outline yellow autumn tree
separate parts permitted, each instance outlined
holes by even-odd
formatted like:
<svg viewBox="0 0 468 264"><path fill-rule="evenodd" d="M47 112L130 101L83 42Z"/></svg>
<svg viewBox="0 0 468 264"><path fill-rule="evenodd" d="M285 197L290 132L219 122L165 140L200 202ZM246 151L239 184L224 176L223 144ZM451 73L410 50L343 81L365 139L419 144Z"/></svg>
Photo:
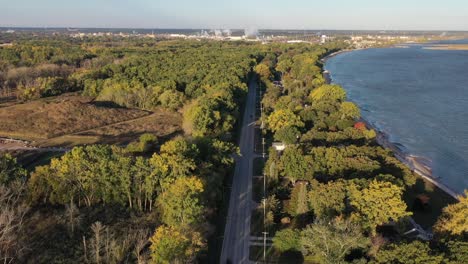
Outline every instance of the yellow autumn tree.
<svg viewBox="0 0 468 264"><path fill-rule="evenodd" d="M411 215L411 212L406 211L407 207L401 197L403 190L402 188L389 182L384 182L373 180L366 189L359 190L354 184L350 188L350 203L353 207L354 211L351 216L352 219L360 223L365 228L367 228L374 236L376 233L376 227L389 222L390 221L397 221L402 218Z"/></svg>
<svg viewBox="0 0 468 264"><path fill-rule="evenodd" d="M443 209L442 214L434 226L434 230L439 233L448 233L452 235L457 235L468 234L468 190L464 191L465 196L459 196L459 202L454 204L449 205Z"/></svg>
<svg viewBox="0 0 468 264"><path fill-rule="evenodd" d="M195 259L196 255L205 245L202 237L199 232L188 230L181 230L177 228L163 225L163 226L158 227L153 235L150 239L151 244L150 248L152 261L157 264L182 263L190 263Z"/></svg>
<svg viewBox="0 0 468 264"><path fill-rule="evenodd" d="M271 72L268 66L262 63L255 66L254 71L263 79L269 79L271 76Z"/></svg>
<svg viewBox="0 0 468 264"><path fill-rule="evenodd" d="M341 86L337 85L328 85L328 84L319 87L315 89L310 93L310 97L312 101L313 102L322 101L320 100L333 101L339 101L341 102L346 100L346 93L344 89Z"/></svg>
<svg viewBox="0 0 468 264"><path fill-rule="evenodd" d="M340 106L339 112L341 120L342 119L356 119L360 118L361 114L360 115L360 110L354 103L350 102L342 102Z"/></svg>
<svg viewBox="0 0 468 264"><path fill-rule="evenodd" d="M199 178L192 176L194 177L184 177L176 179L174 183L157 199L162 212L162 219L165 224L175 227L187 227L202 222L203 218L203 212L204 208L201 202L202 198L201 196L205 187Z"/></svg>
<svg viewBox="0 0 468 264"><path fill-rule="evenodd" d="M275 111L268 117L267 122L270 129L274 132L286 127L303 127L305 124L301 121L300 117L295 114L291 110L285 109L280 109Z"/></svg>

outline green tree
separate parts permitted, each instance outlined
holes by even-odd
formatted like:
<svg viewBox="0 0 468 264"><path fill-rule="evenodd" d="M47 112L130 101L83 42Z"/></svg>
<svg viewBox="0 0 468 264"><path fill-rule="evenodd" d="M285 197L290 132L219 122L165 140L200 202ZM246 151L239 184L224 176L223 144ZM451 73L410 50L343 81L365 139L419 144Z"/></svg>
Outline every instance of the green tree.
<svg viewBox="0 0 468 264"><path fill-rule="evenodd" d="M184 129L186 133L191 134L196 137L200 137L208 135L218 135L226 132L232 129L234 124L235 119L233 115L229 112L229 108L221 98L214 98L205 96L187 106L184 110Z"/></svg>
<svg viewBox="0 0 468 264"><path fill-rule="evenodd" d="M422 242L418 241L415 241L408 244L403 243L397 244L390 244L379 251L375 257L375 263L383 263L406 264L438 264L443 263L444 255L439 255L432 252L427 243Z"/></svg>
<svg viewBox="0 0 468 264"><path fill-rule="evenodd" d="M302 150L295 146L288 146L284 151L280 159L282 169L281 174L288 179L293 183L299 180L311 180L313 173L310 164L306 156L304 156Z"/></svg>
<svg viewBox="0 0 468 264"><path fill-rule="evenodd" d="M142 151L143 152L149 151L151 148L155 147L158 143L158 139L154 134L148 133L144 133L146 134L142 134L139 138L140 148Z"/></svg>
<svg viewBox="0 0 468 264"><path fill-rule="evenodd" d="M183 93L178 91L170 90L166 90L160 95L158 99L162 106L169 109L174 111L181 107L183 104L185 97Z"/></svg>
<svg viewBox="0 0 468 264"><path fill-rule="evenodd" d="M314 214L319 218L330 219L343 213L346 207L345 201L346 197L346 183L343 181L337 181L335 182L330 182L326 184L320 184L312 185L312 189L309 193L309 201L310 205L313 210Z"/></svg>
<svg viewBox="0 0 468 264"><path fill-rule="evenodd" d="M232 154L234 153L239 155L240 151L238 147L234 144L230 142L223 141L218 139L203 138L208 141L203 150L205 152L200 154L201 157L205 157L209 160L214 162L216 165L223 166L230 166L234 165L234 160Z"/></svg>
<svg viewBox="0 0 468 264"><path fill-rule="evenodd" d="M158 140L156 136L150 133L145 133L140 136L138 141L137 142L133 142L128 145L126 149L131 152L138 152L143 153L148 151L156 146L158 142Z"/></svg>
<svg viewBox="0 0 468 264"><path fill-rule="evenodd" d="M17 164L16 158L14 158L9 154L0 154L0 184L8 184L16 180L25 180L26 174L27 174L26 170Z"/></svg>
<svg viewBox="0 0 468 264"><path fill-rule="evenodd" d="M275 140L283 142L287 144L293 144L297 142L298 141L298 137L301 134L297 128L295 127L287 126L289 127L284 127L276 131L275 135L274 133L274 138Z"/></svg>
<svg viewBox="0 0 468 264"><path fill-rule="evenodd" d="M294 229L287 228L279 231L275 233L275 235L272 240L273 242L273 247L279 251L281 252L292 251L298 251L301 249L300 238L300 233L298 230Z"/></svg>
<svg viewBox="0 0 468 264"><path fill-rule="evenodd" d="M407 207L401 197L403 192L402 188L389 182L381 182L374 180L370 182L369 187L359 190L353 185L351 185L350 192L350 203L354 210L351 216L355 221L359 222L362 226L366 228L374 235L376 234L376 227L383 224L387 223L392 220L397 221L404 217L411 215L411 212L406 211Z"/></svg>
<svg viewBox="0 0 468 264"><path fill-rule="evenodd" d="M303 255L318 261L320 263L331 263L329 264L345 263L344 257L354 249L366 248L370 242L368 238L363 235L359 227L348 220L337 219L330 222L317 221L305 228L301 233L301 243Z"/></svg>

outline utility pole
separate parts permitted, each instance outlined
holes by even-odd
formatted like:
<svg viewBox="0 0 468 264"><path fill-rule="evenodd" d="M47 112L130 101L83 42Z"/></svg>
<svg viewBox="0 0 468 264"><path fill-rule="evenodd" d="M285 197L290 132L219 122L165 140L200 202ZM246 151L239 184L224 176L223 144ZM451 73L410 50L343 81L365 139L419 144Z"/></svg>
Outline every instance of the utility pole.
<svg viewBox="0 0 468 264"><path fill-rule="evenodd" d="M269 232L263 232L264 238L263 242L264 240L263 254L263 260L265 264L266 262L266 237L268 233Z"/></svg>
<svg viewBox="0 0 468 264"><path fill-rule="evenodd" d="M266 217L265 219L266 213L266 200L265 197L262 201L263 205L263 217L264 215L263 219L264 221L263 220L264 224L264 228L265 230ZM265 251L265 248L264 249Z"/></svg>
<svg viewBox="0 0 468 264"><path fill-rule="evenodd" d="M265 144L265 139L262 135L262 156L264 160L266 155L265 150L265 146L266 142Z"/></svg>

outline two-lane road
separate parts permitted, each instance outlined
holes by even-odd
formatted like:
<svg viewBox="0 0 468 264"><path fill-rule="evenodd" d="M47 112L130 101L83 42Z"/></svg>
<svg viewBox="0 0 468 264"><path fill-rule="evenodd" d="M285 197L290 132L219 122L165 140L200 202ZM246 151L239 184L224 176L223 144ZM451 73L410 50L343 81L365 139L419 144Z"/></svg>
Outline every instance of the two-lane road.
<svg viewBox="0 0 468 264"><path fill-rule="evenodd" d="M230 263L234 264L243 263L249 263L249 257L250 229L252 206L252 167L254 152L254 125L251 123L254 121L256 102L255 103L257 85L255 80L252 79L249 83L248 94L243 117L239 144L241 156L236 159L236 164L230 197L228 216L225 229L220 264Z"/></svg>

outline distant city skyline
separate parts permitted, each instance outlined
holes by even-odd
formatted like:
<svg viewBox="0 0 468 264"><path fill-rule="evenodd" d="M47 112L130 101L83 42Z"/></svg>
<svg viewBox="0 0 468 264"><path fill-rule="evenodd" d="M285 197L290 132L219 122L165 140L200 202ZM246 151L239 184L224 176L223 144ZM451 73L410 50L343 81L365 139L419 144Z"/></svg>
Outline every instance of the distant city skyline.
<svg viewBox="0 0 468 264"><path fill-rule="evenodd" d="M12 1L0 0L0 27L70 27L113 28L202 28L210 29L220 28L294 29L341 30L451 30L468 31L468 0L448 0L444 1L426 0L395 0L391 1L355 0L324 0L320 1L292 0L287 2L274 0L239 0L235 1L205 0L194 1L186 0L163 1L157 0L83 0L79 1L49 0L18 0Z"/></svg>

